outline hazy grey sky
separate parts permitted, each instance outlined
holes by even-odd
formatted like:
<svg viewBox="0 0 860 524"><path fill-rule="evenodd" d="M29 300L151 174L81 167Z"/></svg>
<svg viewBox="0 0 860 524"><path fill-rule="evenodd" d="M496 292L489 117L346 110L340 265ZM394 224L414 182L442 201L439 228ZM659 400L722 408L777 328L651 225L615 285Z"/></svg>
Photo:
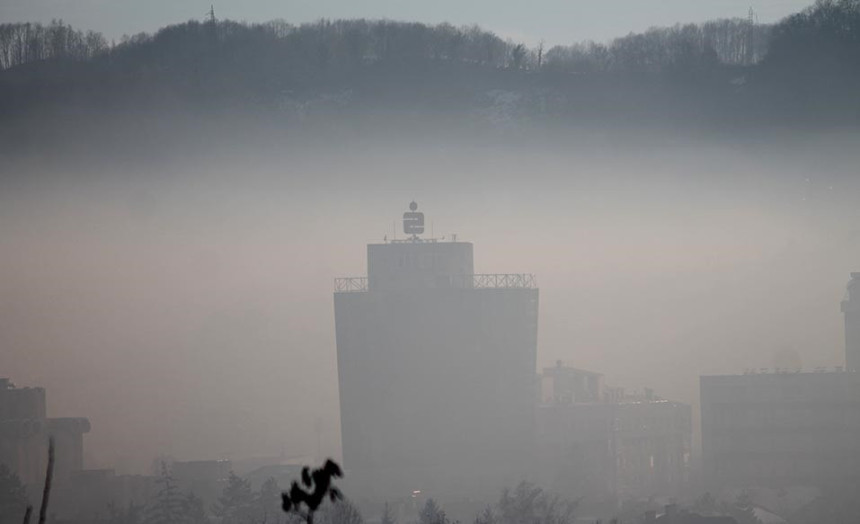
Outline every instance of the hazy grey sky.
<svg viewBox="0 0 860 524"><path fill-rule="evenodd" d="M435 23L446 21L457 25L475 23L495 31L501 35L533 44L543 39L550 45L590 39L600 41L656 25L671 25L677 22L695 22L724 17L745 17L750 6L757 12L761 22L773 21L811 4L811 0L537 0L526 2L487 0L236 0L75 0L0 0L0 22L19 21L47 21L58 17L80 28L101 31L110 38L156 29L167 24L202 18L213 2L217 17L259 22L280 17L294 23L322 18L384 18Z"/></svg>

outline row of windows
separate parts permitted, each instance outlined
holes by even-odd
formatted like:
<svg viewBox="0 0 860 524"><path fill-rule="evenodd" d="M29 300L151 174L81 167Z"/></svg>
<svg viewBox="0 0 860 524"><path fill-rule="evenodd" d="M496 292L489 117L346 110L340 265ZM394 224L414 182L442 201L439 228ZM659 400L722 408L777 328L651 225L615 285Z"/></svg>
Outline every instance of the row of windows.
<svg viewBox="0 0 860 524"><path fill-rule="evenodd" d="M733 405L713 406L707 419L712 425L738 427L787 426L795 427L799 426L818 427L841 426L860 427L860 405L849 404L837 405L798 405L761 404L757 405Z"/></svg>

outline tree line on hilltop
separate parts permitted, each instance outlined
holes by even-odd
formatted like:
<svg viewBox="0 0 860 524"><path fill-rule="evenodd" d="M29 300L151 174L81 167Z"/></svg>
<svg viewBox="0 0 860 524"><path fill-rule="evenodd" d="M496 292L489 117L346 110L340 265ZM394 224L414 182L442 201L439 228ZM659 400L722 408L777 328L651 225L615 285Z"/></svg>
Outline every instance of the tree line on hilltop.
<svg viewBox="0 0 860 524"><path fill-rule="evenodd" d="M419 23L361 20L326 20L294 26L282 20L251 24L228 21L189 22L166 27L153 34L141 33L109 44L102 34L92 31L83 32L56 20L46 26L36 23L0 23L0 70L35 62L50 60L86 61L100 59L115 65L162 66L205 55L213 44L227 44L238 54L261 51L267 47L289 66L304 62L307 66L343 68L379 62L446 61L495 68L535 70L542 68L575 72L656 70L701 57L724 64L739 65L758 62L766 53L771 25L751 23L744 19L727 19L662 28L652 28L645 32L617 38L607 44L589 42L555 46L545 51L543 45L533 48L500 37L477 26L456 27L446 23L433 26ZM218 55L228 50L220 48Z"/></svg>
<svg viewBox="0 0 860 524"><path fill-rule="evenodd" d="M326 20L296 25L280 20L254 24L212 20L171 25L152 34L142 33L110 44L99 33L80 31L58 21L45 26L30 23L0 24L0 111L27 113L28 108L99 103L100 107L124 108L141 101L193 106L225 103L279 108L285 97L305 100L324 93L350 92L357 107L376 97L392 104L401 96L406 104L432 103L458 111L493 89L540 93L543 111L564 116L590 111L599 116L613 110L624 112L654 106L651 115L674 111L686 117L731 114L750 116L793 114L805 117L838 117L855 123L860 107L854 93L860 82L860 0L818 0L814 5L771 26L740 18L651 29L602 43L587 42L548 48L509 41L477 26L460 27L380 20Z"/></svg>

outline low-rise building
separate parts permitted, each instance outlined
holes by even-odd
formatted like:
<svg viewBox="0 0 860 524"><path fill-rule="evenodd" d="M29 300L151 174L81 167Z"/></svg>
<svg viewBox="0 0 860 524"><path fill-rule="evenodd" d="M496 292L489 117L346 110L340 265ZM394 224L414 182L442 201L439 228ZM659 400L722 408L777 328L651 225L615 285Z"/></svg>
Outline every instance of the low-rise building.
<svg viewBox="0 0 860 524"><path fill-rule="evenodd" d="M221 494L228 481L233 466L229 460L197 460L195 461L174 461L169 469L171 473L181 491L193 493L207 504L213 504Z"/></svg>
<svg viewBox="0 0 860 524"><path fill-rule="evenodd" d="M606 386L600 374L564 366L560 362L554 367L545 369L542 375L542 396L537 415L537 440L540 480L558 491L592 500L604 500L646 496L675 495L681 490L688 477L692 429L691 406L662 399L649 390L640 395L627 394L621 389Z"/></svg>
<svg viewBox="0 0 860 524"><path fill-rule="evenodd" d="M812 372L802 372L798 369L778 369L771 372L748 372L742 375L704 376L700 378L703 471L706 487L713 491L731 488L765 488L782 489L801 486L823 488L860 482L860 331L860 273L852 273L841 306L845 322L845 364L828 370L820 368Z"/></svg>
<svg viewBox="0 0 860 524"><path fill-rule="evenodd" d="M52 513L66 523L90 523L96 521L108 520L112 513L123 512L135 507L142 508L157 492L156 478L151 476L137 475L116 475L113 469L94 469L80 471L73 473L69 482L65 482L55 487L51 496Z"/></svg>

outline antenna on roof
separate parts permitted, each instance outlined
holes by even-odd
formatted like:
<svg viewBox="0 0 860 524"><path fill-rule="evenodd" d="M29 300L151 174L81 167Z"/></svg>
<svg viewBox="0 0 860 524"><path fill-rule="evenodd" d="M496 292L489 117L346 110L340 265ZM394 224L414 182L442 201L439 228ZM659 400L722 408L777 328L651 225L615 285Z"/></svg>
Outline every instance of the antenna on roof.
<svg viewBox="0 0 860 524"><path fill-rule="evenodd" d="M409 211L403 214L403 224L404 232L407 236L411 234L411 239L414 243L419 241L418 235L424 233L424 214L417 211L419 205L413 200L409 205Z"/></svg>
<svg viewBox="0 0 860 524"><path fill-rule="evenodd" d="M749 66L753 64L756 58L755 53L755 36L756 14L752 7L750 7L748 12L747 27L747 36L745 44L745 65Z"/></svg>

